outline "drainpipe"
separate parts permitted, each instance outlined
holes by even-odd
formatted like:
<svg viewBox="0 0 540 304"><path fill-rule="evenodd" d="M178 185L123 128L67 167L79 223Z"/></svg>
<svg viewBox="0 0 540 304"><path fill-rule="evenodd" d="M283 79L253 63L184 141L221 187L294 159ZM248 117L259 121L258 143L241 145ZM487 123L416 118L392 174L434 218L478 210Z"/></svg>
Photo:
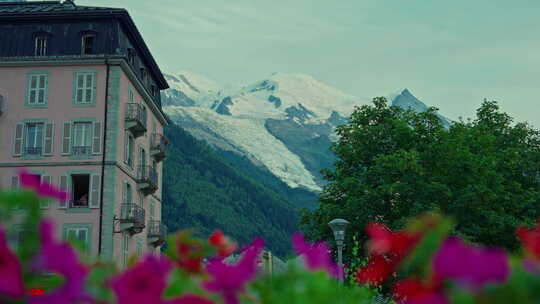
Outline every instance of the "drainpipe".
<svg viewBox="0 0 540 304"><path fill-rule="evenodd" d="M106 156L106 151L107 127L108 105L109 82L110 66L108 58L105 59L106 69L106 81L104 109L104 125L103 129L102 160L101 173L100 194L100 198L99 221L99 230L98 253L98 258L102 257L101 256L102 250L102 234L103 212L103 204L104 182L104 176Z"/></svg>

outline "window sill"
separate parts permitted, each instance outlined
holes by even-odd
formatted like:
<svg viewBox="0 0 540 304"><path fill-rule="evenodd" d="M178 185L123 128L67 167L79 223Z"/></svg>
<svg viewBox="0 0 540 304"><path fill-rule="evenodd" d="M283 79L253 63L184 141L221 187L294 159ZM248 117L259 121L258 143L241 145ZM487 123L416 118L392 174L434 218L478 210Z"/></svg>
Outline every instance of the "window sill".
<svg viewBox="0 0 540 304"><path fill-rule="evenodd" d="M92 211L92 209L88 207L82 207L80 208L66 208L66 213L91 213Z"/></svg>
<svg viewBox="0 0 540 304"><path fill-rule="evenodd" d="M48 104L31 104L25 103L25 107L28 108L39 108L44 109L48 108Z"/></svg>
<svg viewBox="0 0 540 304"><path fill-rule="evenodd" d="M82 108L89 107L95 107L96 105L96 103L95 102L89 103L82 103L72 102L73 106L78 107L84 107Z"/></svg>

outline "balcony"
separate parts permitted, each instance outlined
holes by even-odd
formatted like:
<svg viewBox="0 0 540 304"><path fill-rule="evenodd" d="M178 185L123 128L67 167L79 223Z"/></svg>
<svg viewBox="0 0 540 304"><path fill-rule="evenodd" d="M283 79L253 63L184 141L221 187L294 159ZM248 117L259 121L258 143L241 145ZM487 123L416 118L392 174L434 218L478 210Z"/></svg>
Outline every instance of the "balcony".
<svg viewBox="0 0 540 304"><path fill-rule="evenodd" d="M147 116L146 112L142 105L135 103L126 103L125 124L125 128L130 131L131 131L134 137L138 137L142 135L146 132L147 128L146 126Z"/></svg>
<svg viewBox="0 0 540 304"><path fill-rule="evenodd" d="M160 221L155 220L151 220L148 224L148 241L152 246L157 247L163 244L167 235L167 227Z"/></svg>
<svg viewBox="0 0 540 304"><path fill-rule="evenodd" d="M87 198L82 198L77 200L73 199L69 201L69 208L87 208L89 207L88 200Z"/></svg>
<svg viewBox="0 0 540 304"><path fill-rule="evenodd" d="M169 143L168 139L164 136L160 134L156 133L151 134L150 151L150 155L158 162L162 160L166 157L166 147L167 147Z"/></svg>
<svg viewBox="0 0 540 304"><path fill-rule="evenodd" d="M139 166L137 172L137 184L138 190L142 191L145 194L150 194L155 192L158 188L158 175L156 169L150 166Z"/></svg>
<svg viewBox="0 0 540 304"><path fill-rule="evenodd" d="M131 203L127 204L121 204L121 214L119 219L120 223L120 227L122 231L127 231L133 234L140 233L145 227L145 210L141 206Z"/></svg>
<svg viewBox="0 0 540 304"><path fill-rule="evenodd" d="M23 151L25 156L38 156L42 155L42 147L24 147L24 151Z"/></svg>
<svg viewBox="0 0 540 304"><path fill-rule="evenodd" d="M91 153L91 146L73 146L72 149L72 155L77 156L89 156Z"/></svg>

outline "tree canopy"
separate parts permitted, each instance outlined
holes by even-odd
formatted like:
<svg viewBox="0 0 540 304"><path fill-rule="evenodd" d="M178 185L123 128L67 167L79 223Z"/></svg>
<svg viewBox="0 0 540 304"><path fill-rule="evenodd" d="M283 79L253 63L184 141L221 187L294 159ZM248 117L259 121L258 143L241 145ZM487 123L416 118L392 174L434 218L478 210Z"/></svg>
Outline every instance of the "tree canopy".
<svg viewBox="0 0 540 304"><path fill-rule="evenodd" d="M477 111L475 119L455 122L448 128L443 127L433 107L426 112L417 113L388 105L385 98L380 97L373 100L373 105L356 107L347 124L337 128L340 139L332 147L338 158L334 170L324 170L324 176L328 182L320 197L320 208L305 212L302 218L302 226L310 238L332 240L331 232L327 225L330 220L339 217L349 220L352 224L347 235L349 246L354 232L363 234L366 224L373 221L381 222L393 229L402 228L406 218L430 211L436 210L453 217L456 223L454 233L476 243L513 249L519 246L514 232L519 224L533 224L540 216L540 131L525 123L514 123L512 117L500 110L497 102L485 100Z"/></svg>

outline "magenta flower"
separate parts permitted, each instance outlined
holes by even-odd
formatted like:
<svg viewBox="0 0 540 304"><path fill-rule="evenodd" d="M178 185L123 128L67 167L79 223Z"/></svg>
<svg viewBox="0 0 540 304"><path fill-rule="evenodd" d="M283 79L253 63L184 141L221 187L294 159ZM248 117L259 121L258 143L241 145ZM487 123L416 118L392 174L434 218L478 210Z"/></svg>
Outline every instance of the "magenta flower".
<svg viewBox="0 0 540 304"><path fill-rule="evenodd" d="M38 270L57 273L63 276L65 281L64 285L44 295L30 296L29 303L34 304L50 304L87 303L91 302L91 297L85 290L85 280L89 270L88 267L79 262L77 254L73 248L69 243L56 241L53 236L53 223L44 219L40 224L41 249L34 265Z"/></svg>
<svg viewBox="0 0 540 304"><path fill-rule="evenodd" d="M211 301L193 294L186 294L182 296L181 297L170 300L163 302L163 304L215 304Z"/></svg>
<svg viewBox="0 0 540 304"><path fill-rule="evenodd" d="M166 287L167 281L167 275L172 267L172 263L164 257L156 257L149 254L144 260L114 278L111 283L117 298L117 303L121 304L142 303L162 303L162 294Z"/></svg>
<svg viewBox="0 0 540 304"><path fill-rule="evenodd" d="M21 265L17 257L10 249L7 244L5 232L1 226L0 228L0 295L6 295L13 298L18 298L24 296L24 285L22 279Z"/></svg>
<svg viewBox="0 0 540 304"><path fill-rule="evenodd" d="M39 178L37 176L30 173L24 169L20 169L18 173L19 174L20 182L21 186L25 188L33 189L40 195L46 197L54 198L61 201L65 200L67 197L67 192L56 189L54 186L45 183L41 183Z"/></svg>
<svg viewBox="0 0 540 304"><path fill-rule="evenodd" d="M313 243L306 242L304 236L300 233L295 233L292 239L293 247L297 254L303 256L307 268L314 271L319 270L324 270L333 277L338 278L341 268L332 261L330 254L330 250L327 244L323 242Z"/></svg>
<svg viewBox="0 0 540 304"><path fill-rule="evenodd" d="M257 269L257 262L264 246L264 241L261 239L256 239L249 248L245 250L240 260L234 265L227 264L221 259L217 259L210 261L206 268L209 274L212 276L212 280L203 283L203 287L209 291L219 293L223 296L226 304L239 304L238 294L244 291L246 283L255 277Z"/></svg>
<svg viewBox="0 0 540 304"><path fill-rule="evenodd" d="M454 280L460 284L474 290L478 290L488 283L502 283L506 281L509 275L510 270L507 257L504 251L497 249L488 249L466 244L458 238L452 237L445 241L434 257L433 263L435 274L441 278Z"/></svg>

